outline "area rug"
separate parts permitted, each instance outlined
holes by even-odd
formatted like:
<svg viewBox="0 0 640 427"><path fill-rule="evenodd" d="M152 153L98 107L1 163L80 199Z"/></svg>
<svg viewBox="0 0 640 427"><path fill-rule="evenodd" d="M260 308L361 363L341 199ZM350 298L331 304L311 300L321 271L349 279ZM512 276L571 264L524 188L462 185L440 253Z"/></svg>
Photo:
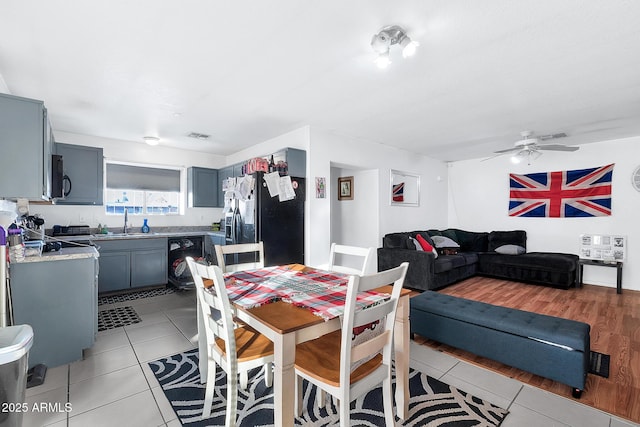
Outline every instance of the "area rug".
<svg viewBox="0 0 640 427"><path fill-rule="evenodd" d="M610 355L605 354L593 351L590 351L590 360L589 373L590 373L607 378L609 377L610 359Z"/></svg>
<svg viewBox="0 0 640 427"><path fill-rule="evenodd" d="M409 384L410 391L409 418L398 425L413 426L441 426L445 427L470 426L499 426L507 415L507 411L419 372L411 368ZM194 427L224 425L226 398L226 374L221 369L217 370L215 395L211 417L201 420L205 387L199 380L198 353L195 349L149 363L165 394L182 424ZM249 390L238 390L238 426L272 426L274 422L273 413L273 388L265 386L263 369L259 368L249 372ZM325 408L319 409L315 403L316 388L305 381L303 386L304 404L303 416L295 420L295 425L310 426L339 426L339 415L330 398ZM351 425L366 426L384 426L384 419L381 386L351 403Z"/></svg>
<svg viewBox="0 0 640 427"><path fill-rule="evenodd" d="M104 296L98 298L98 306L103 305L136 300L146 298L175 293L175 288L171 287L167 287L165 288L160 288L131 292L122 293L113 295Z"/></svg>
<svg viewBox="0 0 640 427"><path fill-rule="evenodd" d="M140 317L132 307L126 306L103 310L98 312L98 331L102 331L115 328L129 325L141 322Z"/></svg>

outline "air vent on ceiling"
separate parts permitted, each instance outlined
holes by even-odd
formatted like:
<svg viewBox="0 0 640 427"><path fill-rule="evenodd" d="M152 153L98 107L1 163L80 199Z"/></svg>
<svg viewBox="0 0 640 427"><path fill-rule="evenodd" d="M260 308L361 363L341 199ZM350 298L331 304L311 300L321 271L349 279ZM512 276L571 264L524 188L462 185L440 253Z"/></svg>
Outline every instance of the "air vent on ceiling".
<svg viewBox="0 0 640 427"><path fill-rule="evenodd" d="M197 139L202 140L206 140L210 138L210 135L194 132L192 132L188 134L188 137Z"/></svg>

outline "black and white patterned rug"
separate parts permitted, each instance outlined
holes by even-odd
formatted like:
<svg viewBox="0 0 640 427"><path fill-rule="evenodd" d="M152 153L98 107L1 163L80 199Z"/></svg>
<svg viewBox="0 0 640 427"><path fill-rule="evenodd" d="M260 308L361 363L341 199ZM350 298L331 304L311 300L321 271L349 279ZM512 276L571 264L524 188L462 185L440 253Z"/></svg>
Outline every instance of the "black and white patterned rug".
<svg viewBox="0 0 640 427"><path fill-rule="evenodd" d="M507 415L507 411L412 369L410 373L409 387L410 391L409 417L401 426L478 426L482 427L499 426ZM205 387L199 380L197 348L190 351L148 363L182 424L194 427L224 425L226 398L226 374L221 369L217 370L215 393L211 418L201 420ZM257 368L250 372L248 390L238 390L238 426L272 426L274 422L273 415L273 389L265 386L263 369ZM381 386L351 403L351 425L368 426L385 426L384 419ZM314 426L339 426L339 415L335 406L328 403L325 408L319 409L315 403L316 386L303 385L304 403L303 416L295 421L295 425Z"/></svg>
<svg viewBox="0 0 640 427"><path fill-rule="evenodd" d="M133 307L128 306L124 307L119 307L111 309L102 310L98 312L98 331L102 331L115 328L129 325L141 322L140 318Z"/></svg>
<svg viewBox="0 0 640 427"><path fill-rule="evenodd" d="M175 293L176 289L172 287L167 287L165 288L161 288L144 290L140 291L130 292L113 295L106 296L98 298L98 306L103 305L136 300L146 298Z"/></svg>

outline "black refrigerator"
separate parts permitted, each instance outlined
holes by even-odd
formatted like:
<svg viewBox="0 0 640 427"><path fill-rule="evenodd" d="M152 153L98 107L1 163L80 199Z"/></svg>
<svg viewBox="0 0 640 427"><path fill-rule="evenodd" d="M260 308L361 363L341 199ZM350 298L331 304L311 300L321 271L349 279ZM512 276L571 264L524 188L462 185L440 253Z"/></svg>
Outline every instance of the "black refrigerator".
<svg viewBox="0 0 640 427"><path fill-rule="evenodd" d="M265 172L257 172L253 174L254 180L254 186L250 196L245 199L239 198L234 201L233 215L229 215L225 221L233 220L231 226L227 228L226 238L227 244L251 243L262 241L264 246L265 266L281 265L295 263L304 264L304 222L305 178L291 177L291 186L296 195L293 199L281 201L279 195L271 196L264 178ZM245 259L241 262L249 261Z"/></svg>

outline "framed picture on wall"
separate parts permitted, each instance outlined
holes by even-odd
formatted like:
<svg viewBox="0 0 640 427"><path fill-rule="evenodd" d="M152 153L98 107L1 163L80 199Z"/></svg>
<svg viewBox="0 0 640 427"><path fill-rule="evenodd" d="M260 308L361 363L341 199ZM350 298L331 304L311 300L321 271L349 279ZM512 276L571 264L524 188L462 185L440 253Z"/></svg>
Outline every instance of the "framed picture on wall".
<svg viewBox="0 0 640 427"><path fill-rule="evenodd" d="M394 170L390 170L390 205L407 206L419 206L420 188L420 175Z"/></svg>
<svg viewBox="0 0 640 427"><path fill-rule="evenodd" d="M354 196L354 190L353 186L354 180L352 176L347 177L338 177L338 200L353 200Z"/></svg>

